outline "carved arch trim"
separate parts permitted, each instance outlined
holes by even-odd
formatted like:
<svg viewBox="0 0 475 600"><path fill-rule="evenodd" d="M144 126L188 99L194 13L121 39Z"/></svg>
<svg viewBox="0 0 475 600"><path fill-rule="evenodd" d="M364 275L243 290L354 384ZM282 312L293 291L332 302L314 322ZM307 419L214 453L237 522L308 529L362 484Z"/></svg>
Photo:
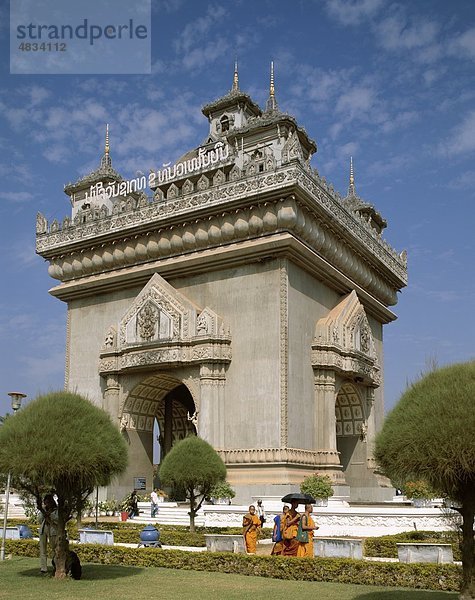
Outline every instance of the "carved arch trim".
<svg viewBox="0 0 475 600"><path fill-rule="evenodd" d="M332 369L346 376L353 376L360 382L377 388L381 383L380 367L375 347L374 339L365 310L354 289L332 309L327 316L317 321L314 339L312 345L312 365L314 369Z"/></svg>

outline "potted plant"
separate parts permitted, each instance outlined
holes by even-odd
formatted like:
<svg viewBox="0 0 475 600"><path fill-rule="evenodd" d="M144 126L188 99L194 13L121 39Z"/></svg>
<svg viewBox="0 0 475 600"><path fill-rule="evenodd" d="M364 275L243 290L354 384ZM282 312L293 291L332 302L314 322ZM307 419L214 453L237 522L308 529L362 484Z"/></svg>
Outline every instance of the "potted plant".
<svg viewBox="0 0 475 600"><path fill-rule="evenodd" d="M416 480L412 481L409 481L404 484L403 489L404 494L407 498L411 499L414 506L419 508L429 506L434 495L434 491L430 487L425 480Z"/></svg>
<svg viewBox="0 0 475 600"><path fill-rule="evenodd" d="M329 476L325 475L321 475L316 473L316 474L308 476L303 481L300 486L300 491L305 494L309 494L315 498L317 506L327 506L329 497L333 496L333 491L332 482Z"/></svg>
<svg viewBox="0 0 475 600"><path fill-rule="evenodd" d="M159 501L159 502L163 502L168 498L168 494L163 490L158 488L157 493Z"/></svg>
<svg viewBox="0 0 475 600"><path fill-rule="evenodd" d="M231 499L235 497L235 491L227 481L223 480L224 481L219 482L212 487L209 494L214 505L215 504L231 504Z"/></svg>

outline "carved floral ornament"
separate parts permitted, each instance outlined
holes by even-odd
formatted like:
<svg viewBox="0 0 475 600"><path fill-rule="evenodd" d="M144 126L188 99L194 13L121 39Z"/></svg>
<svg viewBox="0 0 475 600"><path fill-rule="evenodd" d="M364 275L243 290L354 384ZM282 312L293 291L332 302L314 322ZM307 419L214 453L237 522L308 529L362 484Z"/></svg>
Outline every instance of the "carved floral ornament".
<svg viewBox="0 0 475 600"><path fill-rule="evenodd" d="M186 364L219 363L229 363L231 359L231 338L229 329L218 315L208 307L201 309L170 285L159 274L155 274L135 299L120 321L117 336L115 326L110 327L105 336L102 350L100 354L99 372L104 375L159 365L163 368Z"/></svg>
<svg viewBox="0 0 475 600"><path fill-rule="evenodd" d="M312 346L312 365L314 369L323 368L361 377L365 383L376 387L380 385L381 379L380 369L373 336L363 305L361 304L354 289L350 294L343 299L327 316L319 320L316 325L315 336Z"/></svg>

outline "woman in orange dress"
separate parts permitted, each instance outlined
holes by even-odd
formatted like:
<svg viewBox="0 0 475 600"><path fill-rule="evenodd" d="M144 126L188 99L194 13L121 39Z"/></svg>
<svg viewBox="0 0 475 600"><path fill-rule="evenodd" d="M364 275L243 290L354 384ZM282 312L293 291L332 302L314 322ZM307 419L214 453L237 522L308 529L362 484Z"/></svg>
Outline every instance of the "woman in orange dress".
<svg viewBox="0 0 475 600"><path fill-rule="evenodd" d="M313 542L314 530L319 528L315 523L311 516L314 507L310 504L305 504L305 512L302 516L302 531L308 531L308 542L306 543L299 542L299 546L297 552L298 557L310 558L314 558L314 551Z"/></svg>
<svg viewBox="0 0 475 600"><path fill-rule="evenodd" d="M256 514L256 510L254 505L249 505L249 511L243 518L243 535L245 543L247 554L256 554L258 534L260 529L261 523L260 519Z"/></svg>
<svg viewBox="0 0 475 600"><path fill-rule="evenodd" d="M299 503L297 500L292 500L290 509L287 513L284 523L283 532L283 545L282 556L297 556L297 554L299 543L296 539L300 517L302 516L296 510Z"/></svg>

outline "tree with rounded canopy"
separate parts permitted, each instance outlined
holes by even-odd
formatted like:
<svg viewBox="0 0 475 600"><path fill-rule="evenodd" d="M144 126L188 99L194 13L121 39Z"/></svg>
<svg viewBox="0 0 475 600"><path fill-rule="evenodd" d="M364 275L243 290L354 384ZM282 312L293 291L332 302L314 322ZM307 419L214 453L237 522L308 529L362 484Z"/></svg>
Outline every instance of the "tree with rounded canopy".
<svg viewBox="0 0 475 600"><path fill-rule="evenodd" d="M226 478L226 468L223 461L210 444L196 436L190 436L176 443L164 459L160 468L160 479L163 485L175 486L184 489L189 502L190 510L190 531L195 532L195 518L204 500L210 493L213 486Z"/></svg>
<svg viewBox="0 0 475 600"><path fill-rule="evenodd" d="M40 396L4 423L0 429L0 472L10 472L15 484L35 496L38 508L42 510L42 492L46 487L58 496L58 511L57 543L55 552L56 578L66 577L66 565L69 549L65 528L77 508L82 506L95 487L108 485L113 477L124 471L127 465L127 446L119 431L112 423L107 413L80 395L64 391L59 391Z"/></svg>
<svg viewBox="0 0 475 600"><path fill-rule="evenodd" d="M467 363L453 365L433 371L411 386L403 395L394 409L389 413L375 442L375 458L385 475L396 481L406 481L410 479L423 479L438 493L455 501L462 518L462 554L463 576L460 599L467 600L475 598L475 545L473 532L475 513L475 361Z"/></svg>

